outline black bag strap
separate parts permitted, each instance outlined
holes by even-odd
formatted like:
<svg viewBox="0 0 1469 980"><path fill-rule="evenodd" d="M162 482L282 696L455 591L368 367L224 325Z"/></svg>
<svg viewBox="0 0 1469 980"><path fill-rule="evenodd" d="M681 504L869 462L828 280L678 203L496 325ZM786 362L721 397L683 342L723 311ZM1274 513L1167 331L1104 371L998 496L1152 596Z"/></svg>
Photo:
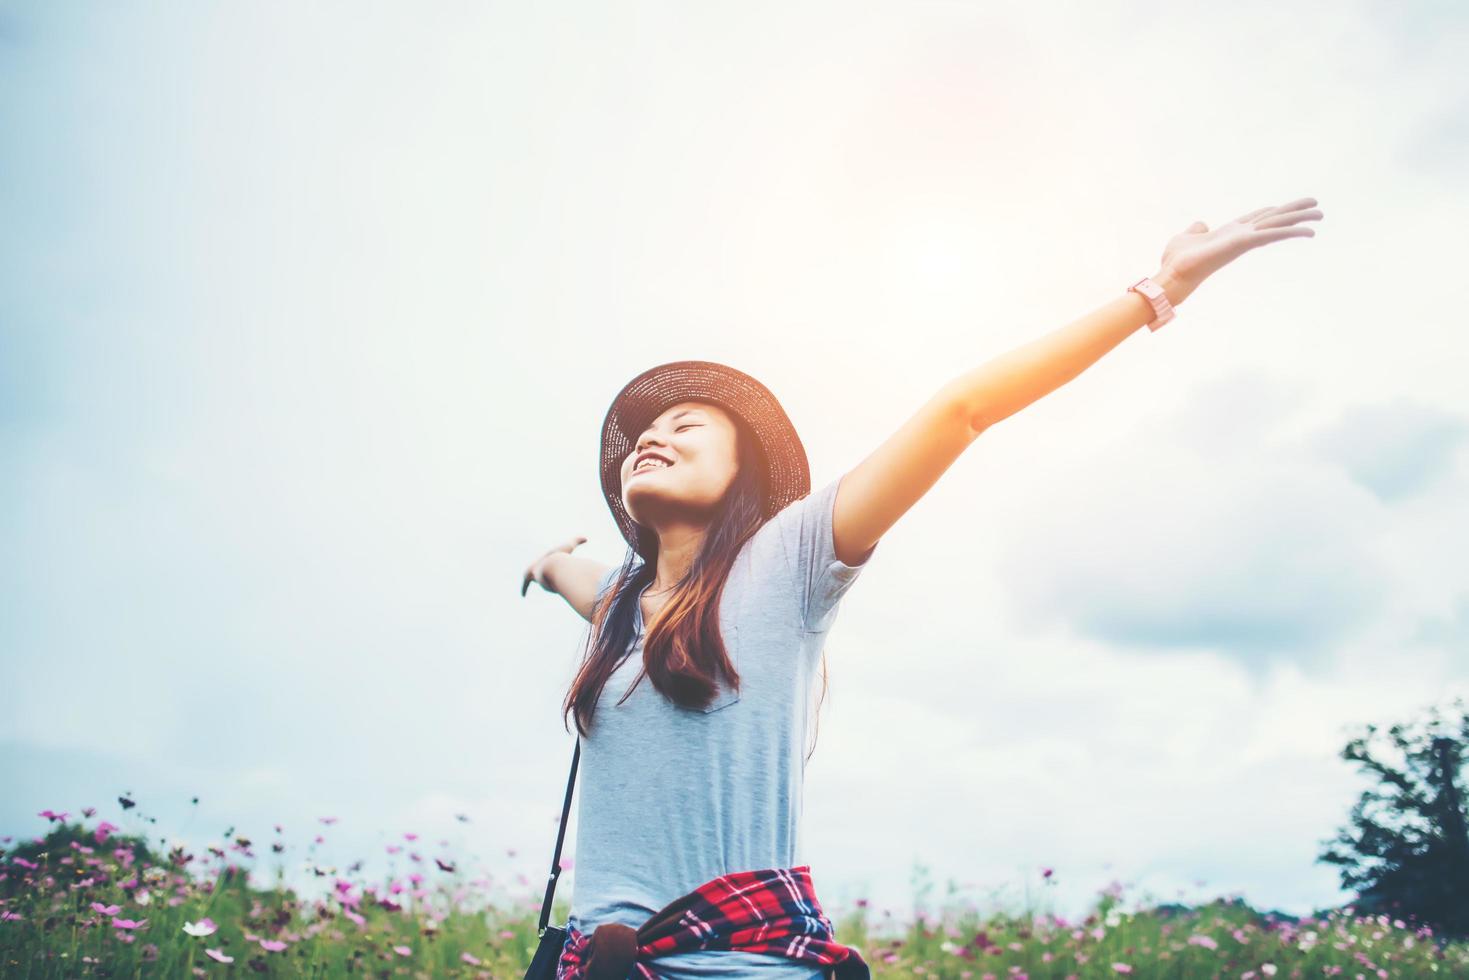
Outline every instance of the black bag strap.
<svg viewBox="0 0 1469 980"><path fill-rule="evenodd" d="M549 921L555 887L561 870L560 859L578 765L580 748L580 740L578 737L573 756L552 863L537 930L538 936L545 931Z"/></svg>

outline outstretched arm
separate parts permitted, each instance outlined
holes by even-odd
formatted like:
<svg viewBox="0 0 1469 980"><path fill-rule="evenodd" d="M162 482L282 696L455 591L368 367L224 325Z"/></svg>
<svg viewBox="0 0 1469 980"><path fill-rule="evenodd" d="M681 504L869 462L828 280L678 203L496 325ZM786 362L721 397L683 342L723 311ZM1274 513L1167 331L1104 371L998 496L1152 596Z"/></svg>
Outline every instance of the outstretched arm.
<svg viewBox="0 0 1469 980"><path fill-rule="evenodd" d="M833 537L837 558L848 564L858 564L890 527L920 499L981 432L1071 380L1155 316L1152 305L1138 293L1126 292L1062 328L999 356L950 381L895 433L842 478L833 507ZM1289 237L1314 237L1314 230L1296 224L1323 217L1313 198L1303 198L1284 205L1256 209L1212 231L1199 221L1172 238L1164 249L1160 271L1150 278L1163 287L1172 305L1178 306L1210 275L1248 250Z"/></svg>
<svg viewBox="0 0 1469 980"><path fill-rule="evenodd" d="M575 536L544 553L528 566L523 575L521 595L525 596L532 581L541 585L543 589L561 595L583 619L591 620L599 582L609 569L608 565L580 556L576 556L570 553L588 539L584 536Z"/></svg>

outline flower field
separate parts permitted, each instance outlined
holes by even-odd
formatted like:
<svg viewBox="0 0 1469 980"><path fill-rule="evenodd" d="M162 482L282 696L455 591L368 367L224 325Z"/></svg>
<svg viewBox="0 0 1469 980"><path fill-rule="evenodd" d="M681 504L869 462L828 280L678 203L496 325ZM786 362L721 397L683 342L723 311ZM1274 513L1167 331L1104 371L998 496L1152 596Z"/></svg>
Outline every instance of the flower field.
<svg viewBox="0 0 1469 980"><path fill-rule="evenodd" d="M260 975L280 977L452 977L520 980L535 947L539 900L495 901L487 877L470 877L451 855L430 856L413 832L386 847L411 869L374 883L353 877L361 862L343 872L312 864L311 851L325 839L318 832L304 860L328 888L324 897L306 900L280 884L266 890L249 881L257 843L239 834L193 855L182 844L155 855L141 836L126 836L88 807L75 822L66 812L40 811L53 825L45 837L5 843L0 865L0 976L22 978ZM1312 978L1469 977L1469 945L1440 941L1429 929L1384 916L1357 915L1349 908L1299 920L1260 915L1238 901L1123 912L1119 888L1110 888L1083 920L1070 922L1047 913L979 916L971 905L901 923L873 913L864 900L845 910L828 908L840 940L861 949L876 977L922 977L961 980L1037 980L1041 978ZM269 849L279 855L291 850L278 826ZM565 922L566 904L559 898L552 922Z"/></svg>

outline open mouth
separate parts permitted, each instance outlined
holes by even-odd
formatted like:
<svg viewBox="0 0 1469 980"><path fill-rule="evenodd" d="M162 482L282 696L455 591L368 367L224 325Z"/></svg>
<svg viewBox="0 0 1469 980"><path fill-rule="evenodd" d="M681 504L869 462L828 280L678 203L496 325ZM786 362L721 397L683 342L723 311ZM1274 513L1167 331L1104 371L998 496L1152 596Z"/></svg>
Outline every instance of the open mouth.
<svg viewBox="0 0 1469 980"><path fill-rule="evenodd" d="M649 463L636 468L631 472L630 476L634 476L653 471L665 470L676 464L670 463L665 464L655 463Z"/></svg>

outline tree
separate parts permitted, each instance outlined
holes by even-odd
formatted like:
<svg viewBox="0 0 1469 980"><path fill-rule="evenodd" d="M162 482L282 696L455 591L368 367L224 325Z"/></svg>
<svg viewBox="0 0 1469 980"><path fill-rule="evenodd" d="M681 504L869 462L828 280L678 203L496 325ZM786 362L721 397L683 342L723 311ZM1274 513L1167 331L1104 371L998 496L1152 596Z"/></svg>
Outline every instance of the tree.
<svg viewBox="0 0 1469 980"><path fill-rule="evenodd" d="M1344 746L1340 758L1354 763L1380 784L1364 791L1350 814L1352 828L1343 828L1318 857L1317 862L1340 865L1342 888L1357 890L1356 908L1368 914L1387 914L1427 924L1443 938L1469 938L1469 844L1463 794L1459 781L1463 758L1469 747L1469 721L1462 698L1453 703L1459 717L1446 720L1435 707L1428 722L1410 726L1395 723L1385 732L1389 743L1385 747L1374 724Z"/></svg>

